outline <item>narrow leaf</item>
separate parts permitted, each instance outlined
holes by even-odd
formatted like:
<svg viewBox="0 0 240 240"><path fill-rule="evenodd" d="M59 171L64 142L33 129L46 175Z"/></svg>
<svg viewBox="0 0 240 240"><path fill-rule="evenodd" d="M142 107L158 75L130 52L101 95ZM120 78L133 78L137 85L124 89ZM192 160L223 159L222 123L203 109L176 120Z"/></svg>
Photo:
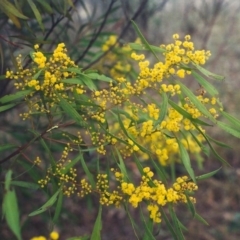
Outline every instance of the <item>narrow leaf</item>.
<svg viewBox="0 0 240 240"><path fill-rule="evenodd" d="M179 147L181 159L184 166L190 176L192 180L196 183L196 181L195 177L194 172L191 166L191 163L188 152L187 151L184 147L180 140L178 138L177 140Z"/></svg>
<svg viewBox="0 0 240 240"><path fill-rule="evenodd" d="M195 63L192 64L201 72L206 76L209 77L219 80L224 80L224 77L219 75L217 75L209 71L202 67L197 64L193 64Z"/></svg>
<svg viewBox="0 0 240 240"><path fill-rule="evenodd" d="M142 207L140 212L141 214L141 218L144 223L145 229L145 237L144 235L143 239L151 240L155 240L155 238L152 233L153 229L151 228L153 227L152 224L152 220L149 220L149 221L147 224L143 214L142 209Z"/></svg>
<svg viewBox="0 0 240 240"><path fill-rule="evenodd" d="M99 80L107 82L109 82L113 81L113 79L101 74L95 73L89 73L85 75L94 80Z"/></svg>
<svg viewBox="0 0 240 240"><path fill-rule="evenodd" d="M80 152L79 154L81 161L81 162L83 169L87 176L89 180L91 185L94 189L95 186L95 183L94 178L92 174L89 170L87 164L86 164L82 154Z"/></svg>
<svg viewBox="0 0 240 240"><path fill-rule="evenodd" d="M96 90L97 89L91 78L90 78L86 75L85 74L81 74L80 77L80 78L87 87L92 91Z"/></svg>
<svg viewBox="0 0 240 240"><path fill-rule="evenodd" d="M11 185L13 185L26 188L31 189L35 189L35 190L39 188L39 184L29 182L21 181L11 181Z"/></svg>
<svg viewBox="0 0 240 240"><path fill-rule="evenodd" d="M12 232L14 233L18 240L21 240L20 222L19 219L19 212L18 208L17 199L16 195L15 190L10 188L11 178L12 172L13 171L9 170L6 175L5 180L5 193L3 199L3 203L2 207L3 209L3 213L6 219L8 225Z"/></svg>
<svg viewBox="0 0 240 240"><path fill-rule="evenodd" d="M190 114L185 110L178 105L173 101L169 99L168 101L170 105L184 117L199 125L208 126L212 126L212 125L205 122L199 119L197 119L193 118L191 114Z"/></svg>
<svg viewBox="0 0 240 240"><path fill-rule="evenodd" d="M132 47L130 48L134 50L138 50L142 51L145 50L149 50L146 46L145 44L139 43L129 43L129 46ZM159 52L163 53L167 51L166 50L162 48L152 45L149 45L154 52Z"/></svg>
<svg viewBox="0 0 240 240"><path fill-rule="evenodd" d="M37 8L35 4L32 0L27 0L35 16L38 23L42 30L44 30L44 27L42 22L42 18L40 13Z"/></svg>
<svg viewBox="0 0 240 240"><path fill-rule="evenodd" d="M21 240L20 225L19 216L19 212L18 207L16 194L14 190L11 190L9 189L4 196L3 202L3 206L6 220L8 225L17 238L19 240Z"/></svg>
<svg viewBox="0 0 240 240"><path fill-rule="evenodd" d="M218 169L213 171L206 174L201 175L196 177L196 180L204 180L209 178L216 174L219 170L221 170L222 167L221 167Z"/></svg>
<svg viewBox="0 0 240 240"><path fill-rule="evenodd" d="M60 97L60 101L59 103L64 112L70 117L74 120L81 125L84 125L85 123L83 119L78 112L74 109L72 105L70 104L64 99Z"/></svg>
<svg viewBox="0 0 240 240"><path fill-rule="evenodd" d="M240 130L240 120L231 115L226 112L222 111L221 113L233 126L235 128Z"/></svg>
<svg viewBox="0 0 240 240"><path fill-rule="evenodd" d="M125 164L124 163L123 159L120 153L116 147L115 150L116 150L119 162L120 163L117 163L121 171L121 174L122 172L124 176L123 177L124 180L127 181L125 180L129 177L128 176Z"/></svg>
<svg viewBox="0 0 240 240"><path fill-rule="evenodd" d="M218 121L217 120L217 124L220 128L234 136L238 138L240 138L240 127L238 131L234 129L230 126L222 122Z"/></svg>
<svg viewBox="0 0 240 240"><path fill-rule="evenodd" d="M28 215L30 216L34 216L46 211L47 210L55 203L59 194L61 190L61 188L59 188L58 191L56 191L52 197L41 207L35 211L33 211L33 212Z"/></svg>
<svg viewBox="0 0 240 240"><path fill-rule="evenodd" d="M4 144L6 145L1 145L0 148L0 152L15 148L18 147L16 145L12 144Z"/></svg>
<svg viewBox="0 0 240 240"><path fill-rule="evenodd" d="M0 98L0 103L4 103L2 104L6 103L17 100L17 99L22 98L26 96L32 92L32 90L22 90L24 91L20 91L14 94L6 95L4 97Z"/></svg>
<svg viewBox="0 0 240 240"><path fill-rule="evenodd" d="M18 104L12 103L2 106L0 106L0 112L2 112L12 108L16 106Z"/></svg>
<svg viewBox="0 0 240 240"><path fill-rule="evenodd" d="M190 199L187 193L185 193L187 199L187 203L188 207L189 208L192 215L194 217L196 213L195 207L191 200Z"/></svg>
<svg viewBox="0 0 240 240"><path fill-rule="evenodd" d="M215 150L212 146L211 143L208 138L207 135L205 135L199 127L195 124L194 125L202 135L204 137L213 153L215 157L216 157L223 163L228 165L229 166L231 165L223 159Z"/></svg>
<svg viewBox="0 0 240 240"><path fill-rule="evenodd" d="M59 218L62 208L63 202L63 193L64 192L60 191L57 202L55 211L53 219L53 222L56 223Z"/></svg>
<svg viewBox="0 0 240 240"><path fill-rule="evenodd" d="M1 0L0 3L0 10L1 8L4 13L8 12L16 16L17 17L24 19L28 19L28 17L27 17L21 13L19 11L10 1L6 0Z"/></svg>
<svg viewBox="0 0 240 240"><path fill-rule="evenodd" d="M135 30L142 41L145 45L146 48L150 50L150 51L155 57L159 62L159 59L152 48L147 41L143 35L134 21L133 20L131 21Z"/></svg>
<svg viewBox="0 0 240 240"><path fill-rule="evenodd" d="M164 119L167 114L168 106L168 98L166 93L163 93L162 96L162 103L160 109L160 114L159 118L154 124L154 128L156 128Z"/></svg>
<svg viewBox="0 0 240 240"><path fill-rule="evenodd" d="M65 79L59 80L62 82L68 84L78 84L83 85L83 81L79 78L67 78L69 79Z"/></svg>
<svg viewBox="0 0 240 240"><path fill-rule="evenodd" d="M53 12L53 11L50 5L47 1L43 0L37 0L38 3L41 4L44 9L47 13L52 14Z"/></svg>
<svg viewBox="0 0 240 240"><path fill-rule="evenodd" d="M216 121L209 111L206 108L196 97L192 92L190 89L189 89L183 84L179 81L176 82L181 86L181 89L190 100L198 109L200 111L211 120L211 121L215 123Z"/></svg>
<svg viewBox="0 0 240 240"><path fill-rule="evenodd" d="M193 69L191 72L192 74L198 82L209 94L213 96L218 94L218 92L215 87L211 84L195 71Z"/></svg>
<svg viewBox="0 0 240 240"><path fill-rule="evenodd" d="M195 218L201 222L206 225L209 225L207 221L200 216L200 215L196 213L195 216Z"/></svg>
<svg viewBox="0 0 240 240"><path fill-rule="evenodd" d="M208 135L206 133L207 138L216 144L221 147L228 148L232 148L232 147L222 142L218 141L217 140L212 138Z"/></svg>
<svg viewBox="0 0 240 240"><path fill-rule="evenodd" d="M170 222L162 208L161 209L160 211L163 218L166 224L168 229L171 233L174 239L175 240L179 240L174 228L173 227Z"/></svg>
<svg viewBox="0 0 240 240"><path fill-rule="evenodd" d="M98 215L96 219L92 233L90 240L101 240L101 236L102 224L102 207L100 204L99 208Z"/></svg>

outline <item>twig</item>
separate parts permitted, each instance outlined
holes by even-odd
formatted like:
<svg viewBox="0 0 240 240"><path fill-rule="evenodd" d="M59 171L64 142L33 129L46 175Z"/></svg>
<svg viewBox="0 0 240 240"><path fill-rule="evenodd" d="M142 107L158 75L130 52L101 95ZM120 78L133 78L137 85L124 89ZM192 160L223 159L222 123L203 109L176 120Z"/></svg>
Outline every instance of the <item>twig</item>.
<svg viewBox="0 0 240 240"><path fill-rule="evenodd" d="M23 49L23 47L19 45L8 40L1 35L0 36L1 40L2 39L9 44L15 47L17 47Z"/></svg>
<svg viewBox="0 0 240 240"><path fill-rule="evenodd" d="M126 25L123 29L116 41L115 44L114 44L105 52L95 60L89 64L85 67L82 69L84 70L88 69L90 67L100 60L101 59L111 51L116 45L124 35L127 30L131 25L131 20L135 20L137 18L144 8L148 1L149 0L143 0L139 7L131 19L129 19L127 24Z"/></svg>
<svg viewBox="0 0 240 240"><path fill-rule="evenodd" d="M34 137L32 140L25 144L20 147L13 152L9 155L3 159L1 161L0 159L0 164L4 163L5 162L15 156L19 154L24 150L28 148L32 143L36 141L40 138L41 138L47 133L52 130L56 128L60 128L65 127L71 125L75 123L75 121L71 121L71 122L66 123L53 126L54 127L49 128L44 131L39 135Z"/></svg>
<svg viewBox="0 0 240 240"><path fill-rule="evenodd" d="M93 36L88 45L82 54L78 58L75 62L77 63L84 58L84 57L88 51L97 39L102 30L105 25L107 19L109 15L114 3L117 0L112 0L105 14L104 13L104 18L98 30L94 36Z"/></svg>

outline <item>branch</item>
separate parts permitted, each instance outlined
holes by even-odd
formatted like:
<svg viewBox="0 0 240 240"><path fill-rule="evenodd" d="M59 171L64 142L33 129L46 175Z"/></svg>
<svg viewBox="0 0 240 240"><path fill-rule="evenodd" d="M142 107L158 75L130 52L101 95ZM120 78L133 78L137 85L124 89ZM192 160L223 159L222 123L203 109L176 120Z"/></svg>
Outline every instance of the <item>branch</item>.
<svg viewBox="0 0 240 240"><path fill-rule="evenodd" d="M106 55L115 47L117 43L119 43L121 38L123 37L125 33L131 25L131 20L135 20L140 14L144 8L148 1L149 0L143 0L140 5L139 7L131 19L129 19L126 25L123 29L116 41L116 43L114 44L105 52L94 61L89 64L85 67L82 69L85 70L89 68L101 59Z"/></svg>
<svg viewBox="0 0 240 240"><path fill-rule="evenodd" d="M32 140L25 144L20 147L13 152L9 155L3 159L1 161L0 159L0 164L1 164L7 161L13 157L19 154L24 150L28 148L29 146L40 138L43 138L44 135L52 130L56 128L60 128L65 127L71 125L75 123L75 121L70 121L70 122L62 124L59 124L47 129L44 131L39 135L34 137Z"/></svg>
<svg viewBox="0 0 240 240"><path fill-rule="evenodd" d="M90 41L88 45L84 51L75 62L77 63L84 58L84 57L88 51L92 46L97 39L102 30L105 25L107 19L110 13L114 3L117 0L112 0L104 16L104 18L96 34L95 35Z"/></svg>

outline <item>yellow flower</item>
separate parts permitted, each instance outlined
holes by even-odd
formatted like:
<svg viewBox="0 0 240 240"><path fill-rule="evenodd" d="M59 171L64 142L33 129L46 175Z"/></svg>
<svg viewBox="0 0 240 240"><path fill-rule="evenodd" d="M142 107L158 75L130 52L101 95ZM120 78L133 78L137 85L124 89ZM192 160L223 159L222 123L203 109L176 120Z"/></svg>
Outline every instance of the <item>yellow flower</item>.
<svg viewBox="0 0 240 240"><path fill-rule="evenodd" d="M173 37L174 41L175 40L179 39L179 35L178 34L174 34Z"/></svg>
<svg viewBox="0 0 240 240"><path fill-rule="evenodd" d="M55 231L54 231L50 233L50 236L51 240L58 240L59 238L59 233Z"/></svg>
<svg viewBox="0 0 240 240"><path fill-rule="evenodd" d="M184 78L185 76L185 70L181 69L177 71L177 74L180 78Z"/></svg>

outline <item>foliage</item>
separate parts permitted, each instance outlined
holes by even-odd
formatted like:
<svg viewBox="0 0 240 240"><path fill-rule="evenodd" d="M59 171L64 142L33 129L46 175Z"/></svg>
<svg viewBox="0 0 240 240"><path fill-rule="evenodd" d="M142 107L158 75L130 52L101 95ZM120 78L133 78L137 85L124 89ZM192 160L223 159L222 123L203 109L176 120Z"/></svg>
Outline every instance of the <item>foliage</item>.
<svg viewBox="0 0 240 240"><path fill-rule="evenodd" d="M211 84L210 79L223 80L220 76L213 74L202 67L210 56L210 51L196 50L189 34L182 41L177 33L173 35L173 43L157 46L150 45L138 28L133 21L133 26L139 37L136 41L122 46L115 35L98 36L100 44L96 46L96 58L88 64L92 64L99 56L103 56L93 69L80 66L69 55L65 43L59 43L52 52L45 50L38 44L34 44L29 54L18 55L15 60L15 68L7 70L5 76L14 86L16 91L0 98L0 111L5 113L20 108L19 121L25 123L25 132L19 137L11 130L13 143L8 141L0 146L4 157L0 160L5 174L3 185L3 211L7 224L18 240L21 236L17 195L14 188L37 191L48 198L43 205L29 213L29 217L45 213L54 208L54 213L50 220L55 224L59 223L65 197L86 198L88 202L98 199L98 214L91 235L72 239L101 239L103 206L123 208L129 216L137 239L155 239L153 228L164 222L174 239L184 239L183 232L185 228L174 210L181 204L187 205L194 218L206 223L195 210L194 204L196 200L193 195L198 188L198 181L212 176L218 170L195 177L194 158L199 165L204 165L202 153L208 154L208 148L224 163L226 163L214 149L212 144L225 145L208 136L207 132L209 128L215 125L236 137L240 137L240 121L225 112L219 98L217 89ZM1 9L17 27L21 27L21 18L26 17L10 4ZM144 231L139 230L136 221L129 211L130 206L140 210ZM44 28L41 15L32 1L28 1L40 28ZM200 85L200 89L189 89L187 80L191 77ZM183 165L185 175L177 176L175 165ZM58 239L58 234L54 232L50 235L50 239ZM13 144L21 139L21 147ZM228 120L228 124L219 120L221 118ZM50 11L51 6L42 4ZM5 153L12 149L11 155Z"/></svg>

